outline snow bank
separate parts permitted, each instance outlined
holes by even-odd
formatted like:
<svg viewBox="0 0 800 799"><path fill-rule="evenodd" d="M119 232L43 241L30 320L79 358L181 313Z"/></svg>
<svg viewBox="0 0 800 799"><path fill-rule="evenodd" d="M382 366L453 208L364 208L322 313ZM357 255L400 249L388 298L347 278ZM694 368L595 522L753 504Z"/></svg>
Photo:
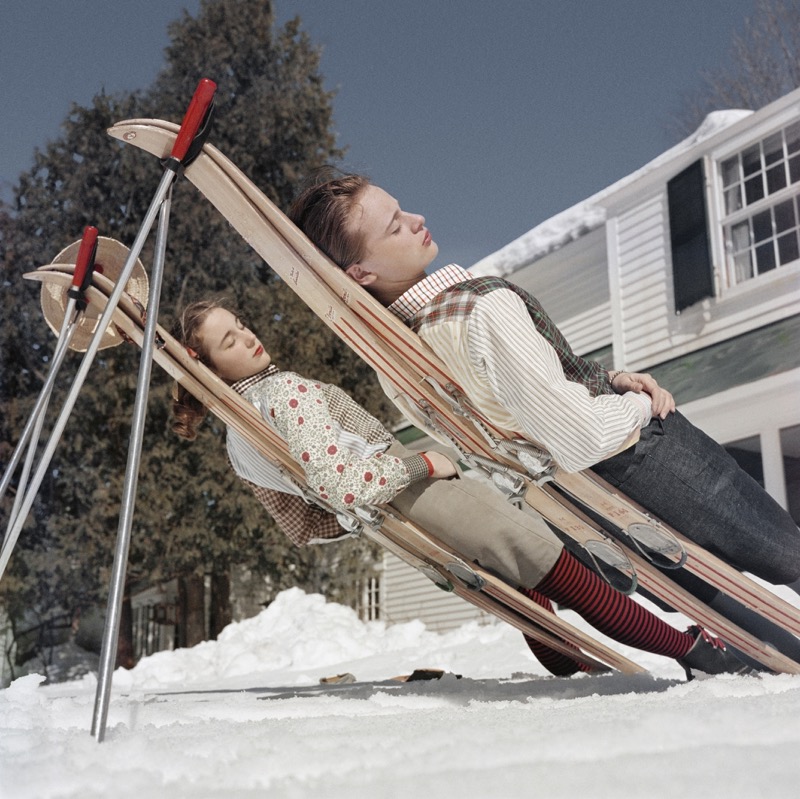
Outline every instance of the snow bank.
<svg viewBox="0 0 800 799"><path fill-rule="evenodd" d="M554 799L588 795L595 799L675 798L701 794L728 799L795 796L798 776L795 753L800 742L800 678L792 676L720 677L685 684L672 660L622 651L651 670L651 675L554 678L543 675L517 632L503 624L469 625L446 635L433 634L419 623L390 626L377 622L361 623L352 611L294 589L283 593L256 618L228 626L217 641L144 659L131 672L115 672L105 741L100 745L89 735L96 688L95 678L44 686L37 674L20 678L0 694L0 796L12 799L183 799L233 799L262 796L319 799L385 798L432 794L443 799L534 794ZM420 666L437 666L451 672L438 682L397 683L387 679ZM319 686L319 676L352 672L363 683L335 687Z"/></svg>

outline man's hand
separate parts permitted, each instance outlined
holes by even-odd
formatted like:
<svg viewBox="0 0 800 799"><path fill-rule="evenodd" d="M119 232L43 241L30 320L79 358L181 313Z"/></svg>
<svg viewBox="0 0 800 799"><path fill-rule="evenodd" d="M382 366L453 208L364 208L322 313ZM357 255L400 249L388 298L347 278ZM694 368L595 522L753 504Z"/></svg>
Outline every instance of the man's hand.
<svg viewBox="0 0 800 799"><path fill-rule="evenodd" d="M457 473L456 467L450 459L436 451L426 451L424 454L433 466L434 470L431 477L447 479L455 476Z"/></svg>
<svg viewBox="0 0 800 799"><path fill-rule="evenodd" d="M651 398L653 416L665 419L668 414L674 412L676 407L674 399L670 392L660 387L657 382L650 374L641 373L618 372L611 381L611 386L616 393L621 394L630 391L648 394Z"/></svg>

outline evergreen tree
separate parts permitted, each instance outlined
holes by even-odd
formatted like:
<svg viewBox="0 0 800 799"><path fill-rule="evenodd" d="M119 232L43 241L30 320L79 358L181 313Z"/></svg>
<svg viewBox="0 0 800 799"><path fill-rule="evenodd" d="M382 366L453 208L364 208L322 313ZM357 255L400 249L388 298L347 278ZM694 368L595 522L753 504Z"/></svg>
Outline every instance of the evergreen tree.
<svg viewBox="0 0 800 799"><path fill-rule="evenodd" d="M35 154L33 168L19 177L13 208L0 208L0 278L6 306L16 308L0 322L0 462L7 463L45 376L55 341L41 319L37 285L23 282L20 274L48 262L89 224L130 245L161 178L161 167L152 156L112 140L104 131L119 119L150 116L180 121L200 77L209 77L218 84L215 120L210 138L281 207L286 207L302 174L340 156L332 132L332 94L324 90L317 51L295 19L275 32L272 4L263 0L203 0L196 18L186 14L171 26L166 65L150 89L118 96L98 95L89 107L74 106L64 123L62 136ZM371 548L358 541L318 549L295 550L229 470L225 459L223 425L210 417L197 441L187 444L170 433L169 380L156 369L153 373L130 557L129 578L155 581L178 577L188 584L211 572L213 585L225 586L230 567L242 563L266 576L275 590L297 584L342 599L369 565ZM18 618L33 611L43 618L73 617L105 596L115 539L139 358L137 347L125 345L99 353L58 449L53 464L0 587L0 600ZM174 190L160 318L166 326L189 300L223 293L247 315L279 364L340 384L374 412L385 417L389 409L372 374L270 270L187 181L179 181ZM80 356L69 353L51 407L58 409ZM141 257L147 266L152 257L152 235ZM225 597L215 617L226 618Z"/></svg>

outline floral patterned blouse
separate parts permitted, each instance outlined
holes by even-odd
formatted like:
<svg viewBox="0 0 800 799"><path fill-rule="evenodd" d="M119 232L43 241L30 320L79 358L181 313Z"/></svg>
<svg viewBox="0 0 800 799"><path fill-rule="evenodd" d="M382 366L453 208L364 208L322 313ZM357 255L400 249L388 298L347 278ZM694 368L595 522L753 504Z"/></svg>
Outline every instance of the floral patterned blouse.
<svg viewBox="0 0 800 799"><path fill-rule="evenodd" d="M308 488L336 509L349 511L359 506L386 503L412 483L428 477L428 465L420 455L399 458L384 453L394 439L380 423L337 387L307 379L295 373L279 371L271 368L233 387L256 406L264 418L273 425L286 442L293 456L304 469Z"/></svg>

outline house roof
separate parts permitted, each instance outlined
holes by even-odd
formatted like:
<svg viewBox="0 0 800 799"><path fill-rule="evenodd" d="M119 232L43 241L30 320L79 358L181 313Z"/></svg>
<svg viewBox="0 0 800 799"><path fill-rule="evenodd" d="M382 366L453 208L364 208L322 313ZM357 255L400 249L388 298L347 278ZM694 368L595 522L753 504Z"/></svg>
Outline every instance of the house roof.
<svg viewBox="0 0 800 799"><path fill-rule="evenodd" d="M698 144L752 114L750 110L728 110L711 112L694 133L637 170L588 198L541 223L526 233L470 267L470 272L476 275L507 276L604 224L606 220L606 211L603 201L635 181L685 153Z"/></svg>

